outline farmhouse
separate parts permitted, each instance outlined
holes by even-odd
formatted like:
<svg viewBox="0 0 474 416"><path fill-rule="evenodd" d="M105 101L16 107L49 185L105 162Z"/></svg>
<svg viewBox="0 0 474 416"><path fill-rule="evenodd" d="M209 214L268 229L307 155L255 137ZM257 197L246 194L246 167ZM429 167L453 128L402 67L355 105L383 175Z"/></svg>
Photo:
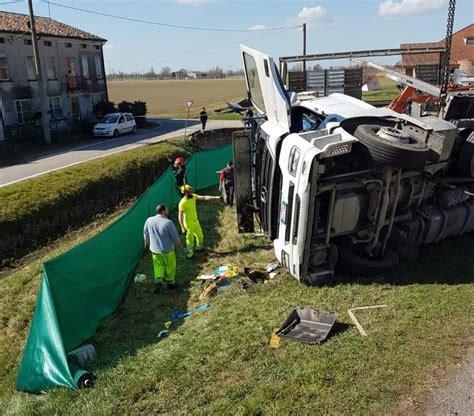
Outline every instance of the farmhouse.
<svg viewBox="0 0 474 416"><path fill-rule="evenodd" d="M104 69L103 46L107 40L47 17L36 17L36 26L39 39L38 45L45 87L49 102L50 129L55 130L63 128L90 115L94 104L107 98L107 90ZM0 141L5 140L5 136L14 136L22 129L27 128L41 119L38 82L36 76L31 35L28 15L0 11L0 121Z"/></svg>

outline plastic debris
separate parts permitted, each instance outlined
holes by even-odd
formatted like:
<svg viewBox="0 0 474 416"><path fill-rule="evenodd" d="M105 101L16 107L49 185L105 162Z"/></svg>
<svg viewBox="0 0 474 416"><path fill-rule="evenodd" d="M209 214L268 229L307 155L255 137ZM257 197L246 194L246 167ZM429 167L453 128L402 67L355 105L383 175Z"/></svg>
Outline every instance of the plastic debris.
<svg viewBox="0 0 474 416"><path fill-rule="evenodd" d="M209 280L213 280L217 277L213 274L208 274L210 275L201 275L196 278L196 280L200 280L202 281Z"/></svg>
<svg viewBox="0 0 474 416"><path fill-rule="evenodd" d="M157 338L160 338L170 333L171 332L167 329L163 329L165 330L162 330L158 333Z"/></svg>
<svg viewBox="0 0 474 416"><path fill-rule="evenodd" d="M274 329L273 329L269 344L269 347L272 349L276 349L280 347L281 338L277 335L277 333L278 329L276 328Z"/></svg>
<svg viewBox="0 0 474 416"><path fill-rule="evenodd" d="M270 280L271 279L273 279L280 273L276 272L270 272L269 275Z"/></svg>
<svg viewBox="0 0 474 416"><path fill-rule="evenodd" d="M211 305L207 303L202 305L201 305L195 308L198 311L203 311L209 308L210 306Z"/></svg>
<svg viewBox="0 0 474 416"><path fill-rule="evenodd" d="M215 278L216 277L223 277L227 278L234 277L238 275L238 268L234 266L230 265L224 265L219 267L214 271Z"/></svg>
<svg viewBox="0 0 474 416"><path fill-rule="evenodd" d="M164 327L167 329L168 329L172 326L173 322L172 321L168 321L164 323Z"/></svg>
<svg viewBox="0 0 474 416"><path fill-rule="evenodd" d="M277 332L277 335L286 337L306 343L313 344L317 344L322 342L328 337L329 333L336 321L336 315L331 313L318 311L311 309L295 308Z"/></svg>
<svg viewBox="0 0 474 416"><path fill-rule="evenodd" d="M141 283L145 282L147 278L146 274L137 274L134 279L134 282L137 283Z"/></svg>
<svg viewBox="0 0 474 416"><path fill-rule="evenodd" d="M188 311L173 311L169 313L172 320L176 320L181 319L188 317L192 315L192 312Z"/></svg>
<svg viewBox="0 0 474 416"><path fill-rule="evenodd" d="M209 298L213 296L217 293L218 289L218 288L215 282L212 282L206 286L201 294L199 298L200 300L204 300Z"/></svg>
<svg viewBox="0 0 474 416"><path fill-rule="evenodd" d="M270 263L265 267L265 271L268 273L269 273L273 272L279 268L280 268L280 264L278 263Z"/></svg>

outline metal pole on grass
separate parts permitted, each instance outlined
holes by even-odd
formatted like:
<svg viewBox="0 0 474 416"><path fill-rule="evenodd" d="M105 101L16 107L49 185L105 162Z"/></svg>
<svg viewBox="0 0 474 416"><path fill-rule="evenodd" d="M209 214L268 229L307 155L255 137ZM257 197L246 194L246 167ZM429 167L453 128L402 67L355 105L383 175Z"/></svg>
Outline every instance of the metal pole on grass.
<svg viewBox="0 0 474 416"><path fill-rule="evenodd" d="M44 86L44 81L42 76L42 72L39 52L38 48L35 21L33 9L32 0L28 0L29 11L30 21L30 26L32 39L32 43L34 56L35 69L38 85L39 95L41 107L42 120L44 139L47 144L51 144L51 137L49 125L48 104L46 97L46 92Z"/></svg>

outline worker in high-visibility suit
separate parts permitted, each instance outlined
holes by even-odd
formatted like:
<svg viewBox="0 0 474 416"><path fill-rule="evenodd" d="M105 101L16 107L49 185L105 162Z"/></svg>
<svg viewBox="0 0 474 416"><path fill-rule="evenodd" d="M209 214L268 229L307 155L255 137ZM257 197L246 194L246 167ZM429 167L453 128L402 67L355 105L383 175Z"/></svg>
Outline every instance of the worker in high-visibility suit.
<svg viewBox="0 0 474 416"><path fill-rule="evenodd" d="M182 232L186 234L186 255L189 259L193 256L195 248L197 251L202 250L204 242L204 238L197 214L196 201L199 200L207 201L220 199L220 196L201 196L193 193L193 188L189 185L184 185L182 188L183 197L180 202L178 207L179 213L178 217Z"/></svg>

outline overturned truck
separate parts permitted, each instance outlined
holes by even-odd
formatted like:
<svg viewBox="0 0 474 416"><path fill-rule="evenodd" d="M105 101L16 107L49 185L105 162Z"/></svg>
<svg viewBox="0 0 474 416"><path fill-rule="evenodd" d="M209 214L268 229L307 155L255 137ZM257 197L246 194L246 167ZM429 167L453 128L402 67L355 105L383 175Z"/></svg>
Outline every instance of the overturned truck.
<svg viewBox="0 0 474 416"><path fill-rule="evenodd" d="M466 92L455 120L447 120L433 116L416 118L384 108L377 108L341 93L320 98L286 92L273 59L264 53L242 46L241 48L249 97L256 109L251 134L236 134L234 141L238 219L241 231L251 230L253 221L250 217L255 213L263 231L273 241L276 257L295 278L310 284L322 282L333 276L335 268L354 273L373 273L391 271L403 260L416 260L420 246L474 231L474 95Z"/></svg>

